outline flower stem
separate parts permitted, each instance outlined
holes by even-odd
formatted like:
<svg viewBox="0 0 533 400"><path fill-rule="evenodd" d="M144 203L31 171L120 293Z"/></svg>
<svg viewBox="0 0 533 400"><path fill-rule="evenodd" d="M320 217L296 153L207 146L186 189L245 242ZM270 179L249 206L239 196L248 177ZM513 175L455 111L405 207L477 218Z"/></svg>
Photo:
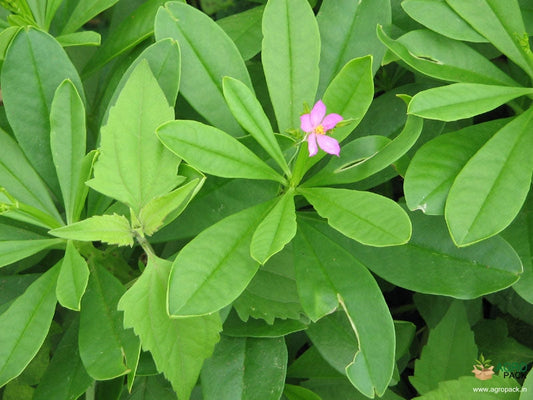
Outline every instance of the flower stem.
<svg viewBox="0 0 533 400"><path fill-rule="evenodd" d="M155 252L150 244L146 238L142 233L135 229L134 228L133 232L136 239L139 244L143 249L147 255L149 257L148 258L156 256Z"/></svg>

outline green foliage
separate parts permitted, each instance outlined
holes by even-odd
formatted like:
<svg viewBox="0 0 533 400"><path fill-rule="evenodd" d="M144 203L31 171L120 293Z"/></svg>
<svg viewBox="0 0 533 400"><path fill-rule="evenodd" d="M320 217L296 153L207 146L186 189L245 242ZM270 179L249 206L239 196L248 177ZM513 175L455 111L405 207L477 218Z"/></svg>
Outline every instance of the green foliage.
<svg viewBox="0 0 533 400"><path fill-rule="evenodd" d="M279 132L283 133L290 129L296 129L299 125L299 116L304 102L312 103L318 86L319 74L320 39L317 22L307 1L303 0L272 0L267 2L263 16L263 32L262 61L269 92L275 112Z"/></svg>
<svg viewBox="0 0 533 400"><path fill-rule="evenodd" d="M318 188L306 189L299 190L315 208L319 215L328 219L329 224L343 234L363 244L374 246L392 246L406 243L411 238L411 224L404 210L398 205L389 199L369 192L361 192L343 189ZM354 210L352 204L358 204L358 208Z"/></svg>
<svg viewBox="0 0 533 400"><path fill-rule="evenodd" d="M216 347L213 355L206 363L202 371L202 383L203 395L206 400L212 399L229 400L238 398L243 400L260 399L270 400L279 399L284 387L285 374L287 361L287 350L283 338L262 339L254 338L233 338L223 337Z"/></svg>
<svg viewBox="0 0 533 400"><path fill-rule="evenodd" d="M86 291L81 302L79 345L80 357L87 372L93 379L104 380L111 379L129 373L131 383L137 367L140 349L140 342L131 329L124 329L122 314L117 308L117 304L125 289L118 279L116 278L101 265L99 261L95 261L89 264L91 273Z"/></svg>
<svg viewBox="0 0 533 400"><path fill-rule="evenodd" d="M425 346L420 358L415 364L415 374L409 379L419 393L424 394L437 388L439 382L455 379L468 373L476 357L478 351L474 342L474 336L469 326L464 306L458 302L453 302L444 316L434 329L430 331L427 345ZM446 349L445 353L441 349Z"/></svg>
<svg viewBox="0 0 533 400"><path fill-rule="evenodd" d="M154 133L158 125L173 118L172 110L151 71L147 61L143 61L132 73L111 110L106 124L102 129L102 142L99 156L94 168L94 177L88 184L94 189L127 204L135 214L154 197L166 194L178 184L177 169L178 159L160 143Z"/></svg>
<svg viewBox="0 0 533 400"><path fill-rule="evenodd" d="M7 53L2 67L1 76L2 95L8 120L18 142L31 164L52 190L56 194L60 193L57 178L55 174L50 145L50 109L54 94L59 84L66 79L70 79L76 87L79 93L83 93L82 83L74 66L62 48L52 36L36 29L20 30L13 39Z"/></svg>
<svg viewBox="0 0 533 400"><path fill-rule="evenodd" d="M262 161L251 151L237 140L218 129L195 121L172 121L159 127L157 131L158 136L168 149L195 167L209 174L230 178L267 179L283 182L283 178Z"/></svg>
<svg viewBox="0 0 533 400"><path fill-rule="evenodd" d="M181 319L168 319L166 300L166 288L171 270L171 263L165 260L150 258L147 266L143 274L135 284L124 294L119 303L119 309L124 310L124 323L126 327L132 327L141 340L145 351L150 351L154 359L158 371L163 373L170 382L180 398L189 398L191 392L194 387L202 366L203 360L211 356L215 344L219 339L218 333L221 329L220 321L217 314L205 316Z"/></svg>
<svg viewBox="0 0 533 400"><path fill-rule="evenodd" d="M50 231L50 234L65 239L83 241L95 241L100 240L107 243L114 244L122 246L127 245L133 246L133 237L131 228L128 219L120 215L115 214L111 215L94 216L79 222Z"/></svg>
<svg viewBox="0 0 533 400"><path fill-rule="evenodd" d="M9 325L10 329L3 329L0 334L0 343L2 343L0 355L0 385L4 385L22 372L36 354L45 339L52 320L56 304L55 287L59 268L55 266L32 283L21 296L17 297L10 307L0 315L0 321L5 328Z"/></svg>
<svg viewBox="0 0 533 400"><path fill-rule="evenodd" d="M84 258L78 252L72 241L68 241L66 248L65 255L61 263L61 267L56 288L56 294L58 302L65 307L76 311L80 311L80 307L81 299L87 287L89 276L89 268Z"/></svg>
<svg viewBox="0 0 533 400"><path fill-rule="evenodd" d="M60 84L55 93L50 110L50 144L53 159L65 207L67 223L71 223L77 221L81 213L87 193L87 189L84 183L90 177L90 173L85 166L84 159L86 151L86 139L85 110L82 100L71 80L65 80Z"/></svg>
<svg viewBox="0 0 533 400"><path fill-rule="evenodd" d="M257 271L259 264L250 257L250 250L251 234L258 223L263 219L269 204L260 204L230 216L213 225L197 236L182 249L174 261L169 280L168 308L170 316L185 316L206 315L217 311L231 303L246 287ZM198 258L198 254L202 254L202 258Z"/></svg>
<svg viewBox="0 0 533 400"><path fill-rule="evenodd" d="M211 123L234 136L241 136L242 131L230 112L224 100L222 86L222 77L227 76L237 79L251 87L250 77L238 49L224 31L206 15L190 6L175 1L166 3L164 8L160 8L157 14L155 22L155 35L157 40L172 38L178 41L182 54L182 77L181 92L190 104L205 118Z"/></svg>

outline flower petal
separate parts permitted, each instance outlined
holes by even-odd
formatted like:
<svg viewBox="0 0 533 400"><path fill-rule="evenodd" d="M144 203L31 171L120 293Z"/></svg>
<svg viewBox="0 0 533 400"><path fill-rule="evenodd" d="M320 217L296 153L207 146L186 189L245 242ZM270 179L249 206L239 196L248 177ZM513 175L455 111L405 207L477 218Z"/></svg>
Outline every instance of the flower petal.
<svg viewBox="0 0 533 400"><path fill-rule="evenodd" d="M339 156L340 150L340 146L337 140L329 136L325 135L316 135L317 136L316 138L318 142L318 146L327 153Z"/></svg>
<svg viewBox="0 0 533 400"><path fill-rule="evenodd" d="M316 127L321 124L324 117L326 113L326 107L322 100L319 100L314 106L310 114L311 123L313 127Z"/></svg>
<svg viewBox="0 0 533 400"><path fill-rule="evenodd" d="M324 119L323 118L322 125L326 131L333 129L337 124L343 120L343 118L340 114L330 113L332 114L328 114Z"/></svg>
<svg viewBox="0 0 533 400"><path fill-rule="evenodd" d="M310 133L307 137L308 147L309 153L309 157L311 157L317 154L318 150L316 138L318 136L314 133Z"/></svg>
<svg viewBox="0 0 533 400"><path fill-rule="evenodd" d="M311 123L310 114L305 114L300 116L301 124L300 128L305 132L311 132L314 130L314 126Z"/></svg>

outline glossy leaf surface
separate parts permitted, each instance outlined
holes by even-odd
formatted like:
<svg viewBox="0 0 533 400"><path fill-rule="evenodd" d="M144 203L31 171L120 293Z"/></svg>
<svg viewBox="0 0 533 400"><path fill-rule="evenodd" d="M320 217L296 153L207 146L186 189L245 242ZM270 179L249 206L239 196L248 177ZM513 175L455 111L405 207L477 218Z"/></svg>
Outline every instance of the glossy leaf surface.
<svg viewBox="0 0 533 400"><path fill-rule="evenodd" d="M224 100L222 88L222 80L225 75L237 79L251 87L251 81L243 60L236 46L221 28L206 15L192 6L174 1L166 3L164 8L160 8L157 14L155 24L155 35L158 40L170 37L178 41L182 55L182 75L181 92L190 104L211 123L233 136L242 136L242 131L230 112Z"/></svg>
<svg viewBox="0 0 533 400"><path fill-rule="evenodd" d="M525 200L530 187L533 164L530 157L529 150L533 144L533 110L529 110L510 122L497 132L467 163L458 175L451 188L446 205L445 214L451 235L460 247L474 243L498 233L510 224L521 208Z"/></svg>
<svg viewBox="0 0 533 400"><path fill-rule="evenodd" d="M204 315L217 311L232 302L246 287L257 271L259 264L250 257L250 243L252 233L262 219L269 205L264 203L232 215L213 225L198 235L182 249L174 261L169 280L169 289L168 296L170 316L191 316ZM197 254L203 254L202 259L198 258Z"/></svg>
<svg viewBox="0 0 533 400"><path fill-rule="evenodd" d="M314 103L319 77L320 37L316 20L309 3L305 0L270 0L265 8L263 16L263 34L262 57L266 80L278 124L279 131L283 133L288 129L297 129L300 125L299 117L303 110L304 101L309 104Z"/></svg>
<svg viewBox="0 0 533 400"><path fill-rule="evenodd" d="M322 222L302 217L299 221L299 230L294 243L295 264L298 292L304 308L312 320L316 320L332 311L339 304L344 310L357 337L358 349L354 354L353 359L346 367L346 373L352 384L366 396L383 395L392 377L395 343L393 322L381 292L370 272L351 254L337 244L337 237L341 236ZM373 305L370 309L367 304Z"/></svg>
<svg viewBox="0 0 533 400"><path fill-rule="evenodd" d="M343 189L321 188L305 188L298 191L314 206L319 215L328 219L329 224L343 234L366 245L377 246L389 246L403 244L407 242L411 236L411 224L407 215L398 204L387 198L373 193Z"/></svg>

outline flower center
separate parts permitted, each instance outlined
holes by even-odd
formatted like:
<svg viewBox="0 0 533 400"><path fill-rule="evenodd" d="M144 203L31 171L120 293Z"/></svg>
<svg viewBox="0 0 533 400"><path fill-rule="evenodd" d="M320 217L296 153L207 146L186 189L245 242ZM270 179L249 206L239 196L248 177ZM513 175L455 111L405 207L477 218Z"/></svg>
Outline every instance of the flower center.
<svg viewBox="0 0 533 400"><path fill-rule="evenodd" d="M315 129L314 131L316 134L320 134L321 135L325 134L325 131L323 126L322 125L318 125Z"/></svg>

